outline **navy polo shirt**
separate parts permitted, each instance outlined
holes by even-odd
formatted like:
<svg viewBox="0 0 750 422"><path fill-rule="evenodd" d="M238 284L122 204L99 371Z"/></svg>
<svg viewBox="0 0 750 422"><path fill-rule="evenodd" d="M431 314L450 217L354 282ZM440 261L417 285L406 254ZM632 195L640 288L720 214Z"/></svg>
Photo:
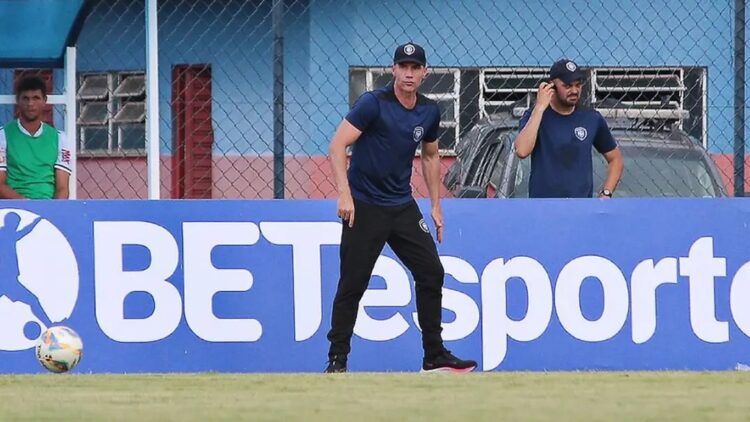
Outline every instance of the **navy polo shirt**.
<svg viewBox="0 0 750 422"><path fill-rule="evenodd" d="M416 105L413 109L407 109L397 100L392 87L390 84L380 89L364 93L356 102L345 119L363 133L353 145L348 177L353 198L375 205L390 206L405 204L413 199L410 182L414 156L420 142L433 142L437 141L440 118L440 111L437 103L418 93Z"/></svg>
<svg viewBox="0 0 750 422"><path fill-rule="evenodd" d="M561 115L548 106L543 114L535 146L531 154L531 165L529 185L529 198L591 198L593 194L593 179L592 146L602 155L615 149L617 145L602 115L593 109L576 109L569 115ZM530 118L531 110L527 110L520 120L520 129L524 127Z"/></svg>

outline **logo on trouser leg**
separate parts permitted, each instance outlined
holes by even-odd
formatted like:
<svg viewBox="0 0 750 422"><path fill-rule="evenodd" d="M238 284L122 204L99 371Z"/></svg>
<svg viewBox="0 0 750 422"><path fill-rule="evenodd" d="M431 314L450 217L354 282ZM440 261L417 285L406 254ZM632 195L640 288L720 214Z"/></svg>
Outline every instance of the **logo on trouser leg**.
<svg viewBox="0 0 750 422"><path fill-rule="evenodd" d="M420 227L425 233L429 233L429 229L424 219L422 219L419 221L419 225Z"/></svg>

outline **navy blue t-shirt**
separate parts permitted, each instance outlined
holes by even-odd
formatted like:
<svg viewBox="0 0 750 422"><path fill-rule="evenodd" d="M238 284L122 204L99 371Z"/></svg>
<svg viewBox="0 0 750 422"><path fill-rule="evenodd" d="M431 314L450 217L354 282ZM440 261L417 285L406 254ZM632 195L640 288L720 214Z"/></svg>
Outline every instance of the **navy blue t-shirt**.
<svg viewBox="0 0 750 422"><path fill-rule="evenodd" d="M414 109L407 109L395 97L392 84L380 89L364 93L357 101L345 119L363 133L354 144L348 174L348 178L353 198L375 205L391 206L404 204L412 200L410 181L414 156L420 142L436 142L438 135L440 112L437 103L419 94Z"/></svg>
<svg viewBox="0 0 750 422"><path fill-rule="evenodd" d="M591 198L593 194L592 145L599 153L604 154L615 149L617 145L602 115L595 110L577 108L569 115L561 115L548 106L543 114L535 146L531 155L531 167L529 185L529 197L544 198ZM520 129L524 127L530 118L531 110L527 110L520 120Z"/></svg>

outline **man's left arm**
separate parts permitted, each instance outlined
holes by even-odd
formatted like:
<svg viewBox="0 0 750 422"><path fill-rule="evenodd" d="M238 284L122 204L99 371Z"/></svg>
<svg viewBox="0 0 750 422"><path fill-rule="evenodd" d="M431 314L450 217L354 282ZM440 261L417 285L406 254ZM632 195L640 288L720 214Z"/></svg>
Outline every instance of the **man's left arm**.
<svg viewBox="0 0 750 422"><path fill-rule="evenodd" d="M624 162L622 154L603 116L599 115L599 127L593 143L595 148L604 156L608 164L607 176L602 187L602 192L606 190L613 194L618 185L624 169ZM599 197L607 197L600 193Z"/></svg>
<svg viewBox="0 0 750 422"><path fill-rule="evenodd" d="M69 184L70 174L63 170L55 169L55 188L54 199L69 199Z"/></svg>
<svg viewBox="0 0 750 422"><path fill-rule="evenodd" d="M72 152L72 148L67 138L63 132L58 132L58 156L54 166L55 178L55 188L54 199L69 199L69 187L70 175L72 172L72 165L73 161Z"/></svg>
<svg viewBox="0 0 750 422"><path fill-rule="evenodd" d="M432 142L423 142L421 155L422 169L424 179L427 186L431 202L431 215L436 228L436 232L438 242L442 242L443 228L443 220L440 202L440 171L439 148L437 140Z"/></svg>
<svg viewBox="0 0 750 422"><path fill-rule="evenodd" d="M616 148L604 154L604 156L608 163L608 167L607 176L603 185L603 190L607 190L610 192L614 192L620 180L624 167L623 157L620 149L617 146Z"/></svg>

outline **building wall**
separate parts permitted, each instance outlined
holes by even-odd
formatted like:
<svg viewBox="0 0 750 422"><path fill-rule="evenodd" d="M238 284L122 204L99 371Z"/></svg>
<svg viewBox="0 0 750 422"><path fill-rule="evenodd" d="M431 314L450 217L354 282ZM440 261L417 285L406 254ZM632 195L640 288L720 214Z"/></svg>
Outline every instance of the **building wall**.
<svg viewBox="0 0 750 422"><path fill-rule="evenodd" d="M426 46L431 66L546 66L559 57L573 57L582 65L656 66L661 65L695 65L708 67L708 106L710 143L714 149L727 152L730 148L733 113L732 26L733 13L729 2L681 1L571 1L571 7L552 10L545 0L519 2L482 0L442 3L426 0L417 0L412 7L395 7L389 2L340 2L328 0L295 1L285 17L285 114L287 148L290 154L322 154L335 127L348 109L348 68L352 65L389 65L394 46L409 39ZM213 72L216 154L242 155L272 152L272 35L270 1L237 2L225 0L222 7L211 6L211 13L184 6L190 2L170 0L160 3L159 48L163 144L169 151L171 130L169 121L170 69L175 64L211 63ZM114 12L96 7L79 40L79 67L81 71L145 69L145 38L142 23L142 10L130 5Z"/></svg>
<svg viewBox="0 0 750 422"><path fill-rule="evenodd" d="M732 43L733 1L674 0L654 1L577 0L554 2L531 0L523 2L482 0L447 2L416 0L408 7L385 1L297 0L287 9L284 21L285 140L287 154L299 163L312 156L302 168L314 167L326 151L330 137L348 108L348 67L354 65L389 65L394 46L410 39L425 46L431 66L546 66L559 57L570 57L587 66L611 65L626 66L693 65L708 67L708 134L711 153L732 152L733 92ZM161 144L163 155L171 154L170 74L172 65L207 63L212 66L217 191L224 188L223 163L244 159L248 164L273 154L273 66L271 2L266 0L237 1L219 0L207 4L178 0L162 0L159 6L159 35ZM141 3L116 1L95 7L80 36L78 55L79 71L142 70L146 67L145 37L143 7ZM8 90L8 77L0 72L0 90ZM99 160L81 160L83 167L101 165ZM0 108L0 117L8 118L7 108ZM126 159L115 168L133 166Z"/></svg>
<svg viewBox="0 0 750 422"><path fill-rule="evenodd" d="M78 197L82 199L104 199L108 198L141 199L147 198L147 162L145 158L122 158L118 159L98 158L87 158L78 161ZM213 181L212 198L273 198L273 156L214 156L212 177ZM329 164L325 156L290 156L285 159L285 198L294 199L309 199L335 198L337 194ZM162 156L160 168L161 174L161 198L171 198L170 172L172 156ZM422 176L421 165L419 158L414 159L412 183L414 194L419 197L428 197L429 193ZM444 157L441 163L441 179L455 159L451 157ZM445 186L441 186L441 197L451 197Z"/></svg>

